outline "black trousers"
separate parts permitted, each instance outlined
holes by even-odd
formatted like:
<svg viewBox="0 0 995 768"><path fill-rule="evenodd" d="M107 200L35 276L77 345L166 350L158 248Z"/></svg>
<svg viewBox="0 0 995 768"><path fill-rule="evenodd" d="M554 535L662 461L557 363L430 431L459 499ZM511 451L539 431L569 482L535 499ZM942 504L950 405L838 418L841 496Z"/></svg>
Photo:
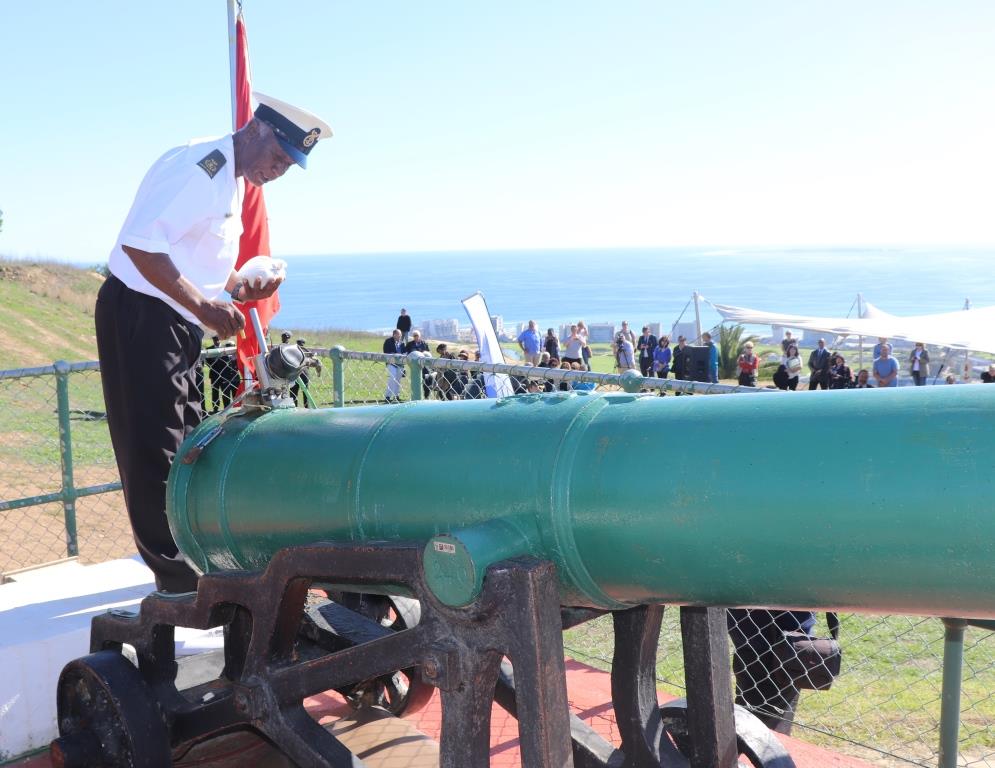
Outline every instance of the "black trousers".
<svg viewBox="0 0 995 768"><path fill-rule="evenodd" d="M110 433L135 542L144 561L155 574L157 588L173 592L196 590L197 575L178 554L165 517L166 482L171 462L182 440L202 421L202 413L196 381L203 331L180 316L164 302L132 290L112 275L99 290L95 310L95 321L103 390Z"/></svg>
<svg viewBox="0 0 995 768"><path fill-rule="evenodd" d="M639 362L641 374L644 377L653 377L653 358L651 357L646 358L640 357Z"/></svg>
<svg viewBox="0 0 995 768"><path fill-rule="evenodd" d="M829 390L829 376L828 371L816 371L811 374L809 382L809 390L817 390L820 386L824 390Z"/></svg>

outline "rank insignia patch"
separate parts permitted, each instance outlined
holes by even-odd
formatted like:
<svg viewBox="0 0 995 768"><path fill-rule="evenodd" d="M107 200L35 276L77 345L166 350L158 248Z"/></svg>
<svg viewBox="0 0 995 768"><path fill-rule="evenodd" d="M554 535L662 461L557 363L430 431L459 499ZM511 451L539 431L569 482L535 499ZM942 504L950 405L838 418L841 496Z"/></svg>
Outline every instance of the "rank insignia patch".
<svg viewBox="0 0 995 768"><path fill-rule="evenodd" d="M214 150L197 163L208 175L212 180L218 172L226 163L226 158L220 150Z"/></svg>

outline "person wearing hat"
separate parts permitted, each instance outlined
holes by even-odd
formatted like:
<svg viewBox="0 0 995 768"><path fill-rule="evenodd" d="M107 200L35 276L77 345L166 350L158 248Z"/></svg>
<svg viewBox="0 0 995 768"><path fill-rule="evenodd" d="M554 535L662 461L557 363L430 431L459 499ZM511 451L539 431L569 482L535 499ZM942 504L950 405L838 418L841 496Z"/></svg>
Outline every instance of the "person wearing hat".
<svg viewBox="0 0 995 768"><path fill-rule="evenodd" d="M137 549L154 574L158 589L176 593L196 590L197 576L178 553L165 518L165 486L171 461L182 440L203 419L194 380L205 328L225 339L242 329L246 321L236 302L268 298L282 280L248 282L234 269L242 227L241 210L245 182L257 187L281 177L293 163L305 168L309 154L320 141L332 135L328 126L313 114L262 94L254 94L258 105L252 120L233 134L190 142L166 151L145 174L109 257L109 277L100 289L95 308L95 326L108 424Z"/></svg>

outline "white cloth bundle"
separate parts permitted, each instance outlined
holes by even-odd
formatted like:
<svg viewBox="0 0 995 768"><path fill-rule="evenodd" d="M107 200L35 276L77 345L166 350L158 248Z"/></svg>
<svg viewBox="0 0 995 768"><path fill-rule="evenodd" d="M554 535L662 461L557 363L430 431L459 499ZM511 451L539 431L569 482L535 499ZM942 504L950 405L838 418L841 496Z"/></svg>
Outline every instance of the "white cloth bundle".
<svg viewBox="0 0 995 768"><path fill-rule="evenodd" d="M259 287L264 286L277 279L285 279L287 263L281 259L274 259L268 256L259 255L248 260L238 271L238 276L251 285L256 286L259 279Z"/></svg>

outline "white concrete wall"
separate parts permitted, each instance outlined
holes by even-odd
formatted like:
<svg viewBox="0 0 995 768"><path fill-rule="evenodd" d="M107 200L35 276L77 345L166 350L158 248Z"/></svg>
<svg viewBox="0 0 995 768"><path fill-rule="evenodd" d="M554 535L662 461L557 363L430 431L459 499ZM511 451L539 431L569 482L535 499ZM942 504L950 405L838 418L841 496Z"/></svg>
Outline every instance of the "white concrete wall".
<svg viewBox="0 0 995 768"><path fill-rule="evenodd" d="M66 662L89 653L89 628L92 617L114 607L135 606L155 587L151 572L137 557L88 566L70 562L20 574L16 581L0 586L0 762L48 745L57 735L56 710L56 688L59 675Z"/></svg>

